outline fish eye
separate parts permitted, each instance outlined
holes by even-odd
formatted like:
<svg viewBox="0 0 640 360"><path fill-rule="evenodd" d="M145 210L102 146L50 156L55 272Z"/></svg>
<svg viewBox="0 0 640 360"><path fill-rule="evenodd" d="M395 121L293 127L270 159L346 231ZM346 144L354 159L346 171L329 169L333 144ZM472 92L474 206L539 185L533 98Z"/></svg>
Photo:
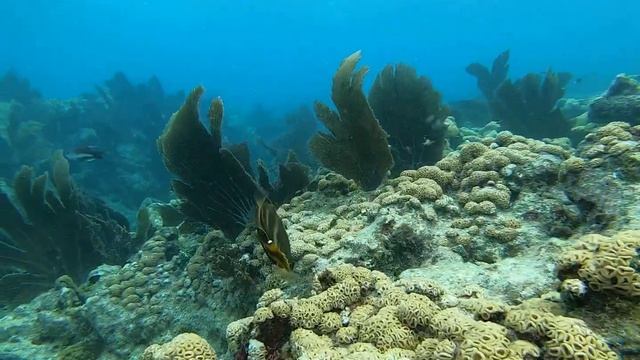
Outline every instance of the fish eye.
<svg viewBox="0 0 640 360"><path fill-rule="evenodd" d="M274 242L272 240L268 240L267 243L267 244L271 244Z"/></svg>

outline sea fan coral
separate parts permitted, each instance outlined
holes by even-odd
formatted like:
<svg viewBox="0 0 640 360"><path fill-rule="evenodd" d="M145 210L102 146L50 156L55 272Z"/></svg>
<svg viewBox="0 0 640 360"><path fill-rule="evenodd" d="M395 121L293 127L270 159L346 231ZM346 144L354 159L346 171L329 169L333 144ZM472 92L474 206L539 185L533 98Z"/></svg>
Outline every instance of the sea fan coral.
<svg viewBox="0 0 640 360"><path fill-rule="evenodd" d="M2 252L0 259L0 284L2 288L1 297L13 302L36 295L39 291L51 287L56 278L63 275L70 275L75 282L80 282L91 269L103 263L119 263L125 260L134 248L128 233L128 223L123 216L110 209L97 200L85 196L78 190L70 178L68 161L63 157L62 151L57 151L52 158L52 167L51 178L47 172L33 179L33 169L25 166L16 174L11 191L7 187L0 192L0 248Z"/></svg>
<svg viewBox="0 0 640 360"><path fill-rule="evenodd" d="M395 66L388 65L378 74L369 93L368 100L380 124L389 135L389 142L392 148L394 159L394 173L407 169L414 169L423 165L430 165L441 159L445 143L446 127L444 122L449 110L441 102L441 97L426 77L417 75L415 69L407 65L399 64Z"/></svg>
<svg viewBox="0 0 640 360"><path fill-rule="evenodd" d="M354 180L366 190L375 189L382 181L393 164L393 160L387 139L388 136L378 123L370 106L362 90L362 84L368 68L364 67L356 71L355 67L361 56L360 50L345 58L333 78L332 99L338 111L334 111L320 102L316 102L315 107L317 117L322 121L329 131L328 133L318 133L311 140L309 145L312 152L324 166Z"/></svg>

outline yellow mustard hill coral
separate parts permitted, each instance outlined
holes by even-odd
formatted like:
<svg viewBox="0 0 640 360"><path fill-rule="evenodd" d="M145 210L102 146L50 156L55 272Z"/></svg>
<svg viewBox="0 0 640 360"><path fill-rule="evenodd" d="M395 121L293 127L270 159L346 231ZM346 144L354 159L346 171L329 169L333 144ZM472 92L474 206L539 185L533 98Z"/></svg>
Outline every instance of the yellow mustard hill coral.
<svg viewBox="0 0 640 360"><path fill-rule="evenodd" d="M558 260L558 270L561 276L571 279L578 279L586 283L591 290L598 292L609 292L631 297L640 297L640 274L637 265L640 260L638 252L640 245L640 231L634 230L619 232L610 237L594 234L585 235L579 239L572 249L564 253ZM575 281L566 283L567 290L579 290L579 285Z"/></svg>
<svg viewBox="0 0 640 360"><path fill-rule="evenodd" d="M212 347L202 338L196 334L190 333L184 333L175 337L169 342L162 345L155 344L146 348L142 357L143 360L217 360L216 354Z"/></svg>

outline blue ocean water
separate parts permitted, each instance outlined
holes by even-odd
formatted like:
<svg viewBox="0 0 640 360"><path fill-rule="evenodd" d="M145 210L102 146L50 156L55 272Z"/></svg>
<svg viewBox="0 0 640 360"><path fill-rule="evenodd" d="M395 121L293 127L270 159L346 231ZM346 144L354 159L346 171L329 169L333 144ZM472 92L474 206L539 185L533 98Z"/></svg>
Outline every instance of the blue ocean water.
<svg viewBox="0 0 640 360"><path fill-rule="evenodd" d="M157 75L167 90L189 89L198 84L204 84L212 94L224 96L228 106L241 108L260 103L275 110L328 97L329 80L341 58L359 49L363 50L365 64L370 67L369 82L386 63L405 62L417 68L419 73L429 76L446 99L454 100L476 96L475 80L464 72L464 67L473 60L488 64L496 54L506 49L511 49L511 73L515 78L527 72L545 71L549 66L558 71L568 71L583 80L568 91L584 95L601 91L616 73L640 73L640 23L637 19L640 3L633 0L602 1L554 0L521 1L479 0L433 0L305 1L285 0L263 1L207 1L203 0L165 1L6 0L2 2L2 19L0 26L0 69L14 69L27 78L48 97L68 97L86 91L118 71L123 71L135 81Z"/></svg>

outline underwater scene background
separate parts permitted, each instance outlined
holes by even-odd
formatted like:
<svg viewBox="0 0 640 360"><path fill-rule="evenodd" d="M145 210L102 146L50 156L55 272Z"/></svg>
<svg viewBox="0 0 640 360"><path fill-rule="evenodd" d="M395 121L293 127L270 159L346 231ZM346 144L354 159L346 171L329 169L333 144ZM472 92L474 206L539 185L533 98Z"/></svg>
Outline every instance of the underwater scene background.
<svg viewBox="0 0 640 360"><path fill-rule="evenodd" d="M416 1L81 1L2 1L0 33L0 360L65 359L209 360L214 359L437 359L640 359L640 75L640 4L635 1Z"/></svg>

